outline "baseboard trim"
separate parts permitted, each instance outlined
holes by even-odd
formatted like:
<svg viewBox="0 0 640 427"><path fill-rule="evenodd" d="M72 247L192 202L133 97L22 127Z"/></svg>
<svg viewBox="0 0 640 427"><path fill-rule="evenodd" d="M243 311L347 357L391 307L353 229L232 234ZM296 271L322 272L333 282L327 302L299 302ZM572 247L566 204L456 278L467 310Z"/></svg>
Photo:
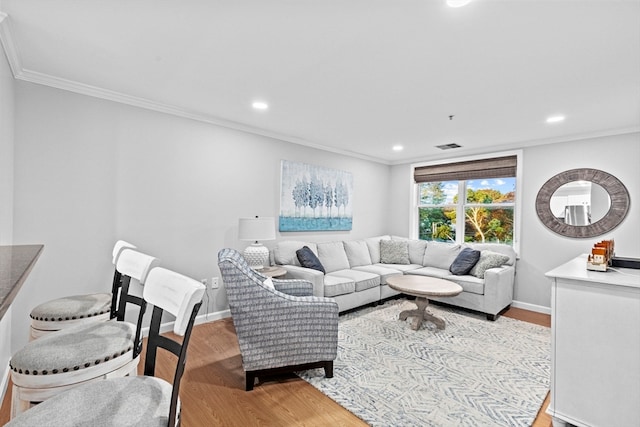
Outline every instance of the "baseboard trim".
<svg viewBox="0 0 640 427"><path fill-rule="evenodd" d="M229 308L221 311L199 315L196 317L194 325L206 323L226 318L231 316ZM160 331L162 333L168 332L173 330L174 325L174 321L161 324ZM149 327L145 327L142 331L142 336L148 336Z"/></svg>
<svg viewBox="0 0 640 427"><path fill-rule="evenodd" d="M551 313L551 309L552 308L543 306L537 305L532 304L519 301L513 301L511 304L512 307L531 311L550 315Z"/></svg>
<svg viewBox="0 0 640 427"><path fill-rule="evenodd" d="M2 377L2 381L0 384L0 404L3 402L5 397L9 382L10 372L10 371L8 363L4 369L4 371Z"/></svg>

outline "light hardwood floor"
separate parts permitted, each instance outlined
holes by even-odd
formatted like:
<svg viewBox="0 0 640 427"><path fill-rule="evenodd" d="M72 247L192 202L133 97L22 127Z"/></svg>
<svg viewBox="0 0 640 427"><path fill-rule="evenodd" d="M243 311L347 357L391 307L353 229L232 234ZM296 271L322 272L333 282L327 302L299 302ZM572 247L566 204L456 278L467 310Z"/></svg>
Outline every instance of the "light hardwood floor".
<svg viewBox="0 0 640 427"><path fill-rule="evenodd" d="M293 375L288 375L260 384L251 392L244 392L244 378L238 346L232 321L229 318L195 326L191 339L187 365L180 392L182 403L182 427L219 426L366 426L362 421L304 381ZM511 308L503 315L549 327L550 316L515 308ZM174 366L173 359L165 354L160 354L157 375L170 381ZM544 412L548 403L548 395L532 427L551 427L550 417ZM10 386L0 409L0 425L4 425L10 418ZM142 371L143 361L138 371Z"/></svg>

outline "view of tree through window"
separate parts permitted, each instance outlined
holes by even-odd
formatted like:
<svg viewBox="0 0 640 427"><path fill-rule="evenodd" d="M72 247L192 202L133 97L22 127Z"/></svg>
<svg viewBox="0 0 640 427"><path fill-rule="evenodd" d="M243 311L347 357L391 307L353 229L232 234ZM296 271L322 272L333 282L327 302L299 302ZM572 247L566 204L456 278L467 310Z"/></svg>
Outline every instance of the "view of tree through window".
<svg viewBox="0 0 640 427"><path fill-rule="evenodd" d="M516 182L515 176L505 178L486 178L473 180L424 182L418 184L419 198L418 208L419 218L419 238L424 240L447 241L457 241L457 233L460 233L460 240L467 242L489 242L513 244L515 194ZM462 222L457 220L464 217Z"/></svg>

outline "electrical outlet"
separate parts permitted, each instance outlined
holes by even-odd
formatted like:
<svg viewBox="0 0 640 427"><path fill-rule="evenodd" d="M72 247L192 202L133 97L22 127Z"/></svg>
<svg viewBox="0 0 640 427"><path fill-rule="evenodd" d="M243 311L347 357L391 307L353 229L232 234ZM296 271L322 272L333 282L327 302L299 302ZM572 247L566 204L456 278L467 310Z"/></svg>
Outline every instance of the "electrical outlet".
<svg viewBox="0 0 640 427"><path fill-rule="evenodd" d="M219 282L218 277L212 277L211 280L211 287L212 289L216 289L219 288Z"/></svg>

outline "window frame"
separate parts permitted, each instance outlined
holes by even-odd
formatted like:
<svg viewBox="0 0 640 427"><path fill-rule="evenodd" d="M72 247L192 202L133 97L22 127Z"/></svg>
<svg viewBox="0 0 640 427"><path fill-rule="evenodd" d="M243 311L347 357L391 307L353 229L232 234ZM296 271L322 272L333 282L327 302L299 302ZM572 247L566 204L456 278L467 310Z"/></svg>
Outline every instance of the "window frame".
<svg viewBox="0 0 640 427"><path fill-rule="evenodd" d="M410 214L410 226L409 237L413 239L419 239L419 208L424 206L420 204L419 184L414 179L414 173L416 168L427 166L442 165L446 164L511 156L516 156L517 165L516 168L516 196L515 201L512 206L514 210L513 219L513 239L512 246L518 255L520 251L521 219L522 215L522 186L523 154L523 150L514 150L480 155L451 158L411 164L410 170L411 174L410 181L412 196ZM466 196L466 180L458 180L458 199L463 201L463 203L458 203L456 209L456 216L458 222L460 218L464 218L465 207L467 207ZM457 227L456 232L455 242L459 244L464 243L464 232ZM491 204L492 207L499 206Z"/></svg>

